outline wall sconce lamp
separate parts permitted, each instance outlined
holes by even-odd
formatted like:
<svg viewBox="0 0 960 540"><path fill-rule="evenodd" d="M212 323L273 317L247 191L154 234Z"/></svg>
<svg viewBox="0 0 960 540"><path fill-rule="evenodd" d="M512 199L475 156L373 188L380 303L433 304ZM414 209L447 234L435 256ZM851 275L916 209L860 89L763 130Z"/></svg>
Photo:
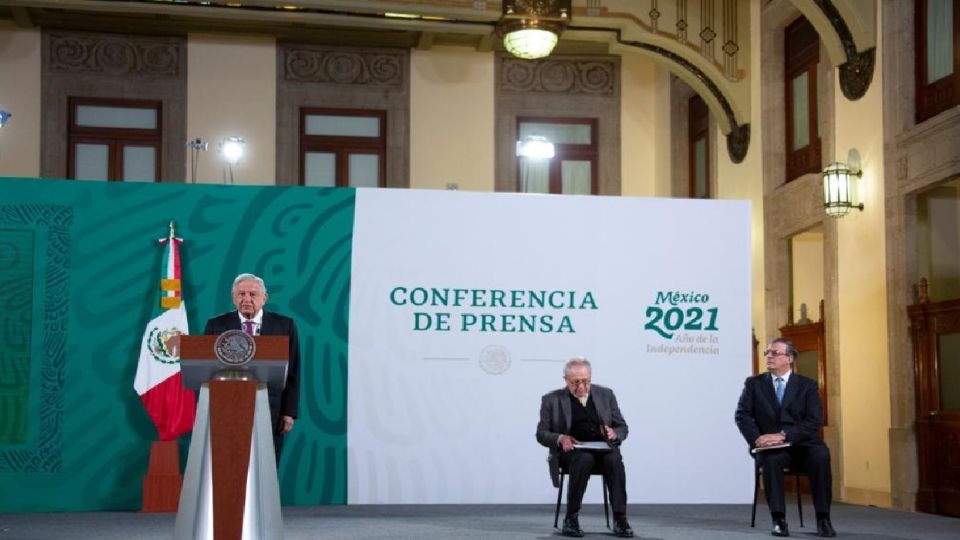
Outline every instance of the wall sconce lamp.
<svg viewBox="0 0 960 540"><path fill-rule="evenodd" d="M572 0L503 0L502 5L502 15L497 31L502 35L505 48L514 56L525 59L536 59L548 56L556 45L563 30L570 22Z"/></svg>
<svg viewBox="0 0 960 540"><path fill-rule="evenodd" d="M4 127L12 116L12 114L5 110L0 110L0 128Z"/></svg>
<svg viewBox="0 0 960 540"><path fill-rule="evenodd" d="M864 207L863 203L853 204L853 184L852 177L861 178L862 172L859 166L853 166L838 162L834 162L825 167L822 172L823 186L824 209L829 216L836 218L840 218L846 215L854 208L863 211ZM851 150L851 156L856 151Z"/></svg>
<svg viewBox="0 0 960 540"><path fill-rule="evenodd" d="M243 138L236 136L229 136L218 144L218 151L221 155L226 165L224 172L224 183L226 183L227 170L229 172L230 185L234 183L234 179L232 167L239 162L245 152L245 142Z"/></svg>
<svg viewBox="0 0 960 540"><path fill-rule="evenodd" d="M516 156L531 159L549 159L555 157L555 145L543 136L535 134L531 134L516 142Z"/></svg>

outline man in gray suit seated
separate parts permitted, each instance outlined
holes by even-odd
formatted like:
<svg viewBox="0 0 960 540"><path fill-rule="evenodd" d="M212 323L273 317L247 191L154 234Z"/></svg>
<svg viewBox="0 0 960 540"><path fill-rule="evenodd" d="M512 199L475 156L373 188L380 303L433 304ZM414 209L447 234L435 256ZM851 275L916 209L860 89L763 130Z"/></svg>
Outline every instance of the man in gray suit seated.
<svg viewBox="0 0 960 540"><path fill-rule="evenodd" d="M580 537L584 535L579 525L578 514L589 477L596 463L602 463L604 477L607 484L614 516L614 534L619 537L634 537L626 518L626 506L625 471L619 447L628 434L628 427L620 411L613 391L605 387L591 384L591 365L585 358L573 358L566 363L564 370L565 387L543 395L536 437L539 443L550 449L551 474L559 487L554 471L561 465L568 471L569 479L567 506L562 532L564 536ZM597 449L582 448L583 443L588 443Z"/></svg>

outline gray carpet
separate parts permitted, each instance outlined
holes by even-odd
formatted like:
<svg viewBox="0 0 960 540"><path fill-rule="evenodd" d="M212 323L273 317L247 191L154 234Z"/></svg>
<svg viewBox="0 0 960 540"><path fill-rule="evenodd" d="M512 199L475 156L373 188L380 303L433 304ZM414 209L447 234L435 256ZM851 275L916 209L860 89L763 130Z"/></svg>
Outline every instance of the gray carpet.
<svg viewBox="0 0 960 540"><path fill-rule="evenodd" d="M291 507L283 509L285 538L289 540L339 539L350 540L373 539L561 539L559 532L553 528L553 505L432 505L428 506L339 506ZM169 540L172 536L174 518L173 514L98 513L12 514L0 515L0 540L63 540L84 539L107 540ZM630 505L629 520L638 538L667 540L769 538L769 517L765 507L758 508L757 529L749 527L750 509L749 505ZM839 504L833 508L833 523L840 538L896 540L960 540L960 519L934 515ZM581 513L581 524L588 538L613 538L605 526L602 506L587 506ZM805 527L800 529L795 507L788 510L787 516L793 538L816 538L813 508L804 507Z"/></svg>

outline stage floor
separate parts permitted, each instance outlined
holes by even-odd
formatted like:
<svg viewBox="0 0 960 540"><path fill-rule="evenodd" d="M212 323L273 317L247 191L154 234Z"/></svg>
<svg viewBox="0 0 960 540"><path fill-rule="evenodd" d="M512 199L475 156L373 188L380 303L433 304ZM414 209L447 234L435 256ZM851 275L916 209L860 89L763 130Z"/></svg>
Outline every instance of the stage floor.
<svg viewBox="0 0 960 540"><path fill-rule="evenodd" d="M383 539L539 539L562 538L553 526L553 505L469 505L390 506L349 506L288 507L283 509L285 540L339 539L350 540ZM116 540L169 540L173 534L174 515L119 512L92 513L0 514L0 540L70 540L75 539ZM750 505L631 505L628 518L638 538L652 540L769 538L770 519L765 505L758 507L757 528L750 529ZM832 520L840 538L904 540L955 540L960 538L960 519L868 507L836 504ZM581 525L588 538L612 537L604 523L602 506L588 504L581 513ZM788 509L787 516L792 538L814 538L816 530L813 507L804 507L805 528L800 528L795 506Z"/></svg>

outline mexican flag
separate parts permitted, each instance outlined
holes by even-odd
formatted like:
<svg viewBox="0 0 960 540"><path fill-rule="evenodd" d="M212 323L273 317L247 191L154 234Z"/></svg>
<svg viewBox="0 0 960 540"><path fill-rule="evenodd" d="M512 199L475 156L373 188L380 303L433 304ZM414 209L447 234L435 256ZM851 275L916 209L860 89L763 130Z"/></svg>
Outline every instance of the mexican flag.
<svg viewBox="0 0 960 540"><path fill-rule="evenodd" d="M192 429L195 416L195 393L183 387L180 368L180 336L188 334L188 322L185 306L181 294L181 263L178 249L183 239L175 237L172 222L169 236L159 241L165 246L162 267L160 313L147 323L142 339L138 364L134 385L158 431L160 440L172 440Z"/></svg>

